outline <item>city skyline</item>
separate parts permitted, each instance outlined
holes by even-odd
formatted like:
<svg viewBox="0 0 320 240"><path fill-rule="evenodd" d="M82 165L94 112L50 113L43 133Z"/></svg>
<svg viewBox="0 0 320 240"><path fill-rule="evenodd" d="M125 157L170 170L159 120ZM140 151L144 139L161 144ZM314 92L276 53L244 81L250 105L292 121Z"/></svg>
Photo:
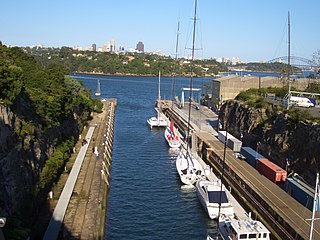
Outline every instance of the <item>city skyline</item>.
<svg viewBox="0 0 320 240"><path fill-rule="evenodd" d="M180 23L178 57L187 57L190 53L194 0L156 1L139 0L135 1L121 0L106 3L99 0L89 1L57 1L48 3L37 0L30 2L16 0L3 2L3 12L0 17L1 26L0 33L0 41L7 45L18 46L30 46L40 44L46 47L79 46L84 47L91 46L94 42L98 47L115 38L117 42L116 47L123 46L134 49L139 41L144 43L146 53L160 51L165 55L175 56L175 45L178 20ZM311 14L311 9L319 9L320 1L312 0L307 3L297 0L271 1L241 1L231 0L227 2L221 1L198 0L198 5L196 41L196 48L201 49L195 52L198 58L238 57L245 62L267 61L277 57L286 56L288 47L287 19L288 11L290 11L291 21L291 55L312 59L312 54L319 50L320 34L317 30L319 25L316 14Z"/></svg>

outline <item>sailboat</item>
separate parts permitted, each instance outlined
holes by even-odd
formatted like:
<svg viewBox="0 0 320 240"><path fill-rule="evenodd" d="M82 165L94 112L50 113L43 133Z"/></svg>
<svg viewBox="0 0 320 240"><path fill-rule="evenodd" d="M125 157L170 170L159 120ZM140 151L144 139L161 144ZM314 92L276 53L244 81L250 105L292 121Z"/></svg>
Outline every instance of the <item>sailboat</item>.
<svg viewBox="0 0 320 240"><path fill-rule="evenodd" d="M191 127L190 123L191 117L191 101L189 104L187 132L185 137L186 141L186 150L181 150L176 160L176 169L180 178L181 182L188 185L194 185L197 180L201 179L204 175L204 171L202 167L198 161L192 156L189 144L190 144L191 137L190 133ZM190 102L192 97L193 75L194 62L195 40L196 21L197 5L197 0L195 0L195 5L193 30L192 47L191 67L190 76Z"/></svg>
<svg viewBox="0 0 320 240"><path fill-rule="evenodd" d="M161 116L160 102L161 98L160 91L160 72L159 70L158 87L158 92L157 107L155 109L157 113L157 115L156 117L152 117L147 120L147 122L150 126L151 128L154 127L165 127L168 125L167 120L162 117Z"/></svg>
<svg viewBox="0 0 320 240"><path fill-rule="evenodd" d="M181 142L179 136L175 134L174 125L172 121L170 121L170 125L167 127L166 128L164 135L167 142L170 148L179 148L181 146Z"/></svg>
<svg viewBox="0 0 320 240"><path fill-rule="evenodd" d="M100 88L100 80L98 80L97 83L97 88L95 94L95 96L100 96L101 95Z"/></svg>

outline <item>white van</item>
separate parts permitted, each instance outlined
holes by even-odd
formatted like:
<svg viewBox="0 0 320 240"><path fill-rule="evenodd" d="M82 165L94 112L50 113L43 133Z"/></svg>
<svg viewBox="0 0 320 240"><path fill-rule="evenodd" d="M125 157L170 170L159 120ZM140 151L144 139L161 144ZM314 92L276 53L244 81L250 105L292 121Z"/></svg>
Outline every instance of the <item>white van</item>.
<svg viewBox="0 0 320 240"><path fill-rule="evenodd" d="M307 97L291 96L290 99L290 105L294 106L305 107L314 107L314 103L311 102L310 99L306 98Z"/></svg>

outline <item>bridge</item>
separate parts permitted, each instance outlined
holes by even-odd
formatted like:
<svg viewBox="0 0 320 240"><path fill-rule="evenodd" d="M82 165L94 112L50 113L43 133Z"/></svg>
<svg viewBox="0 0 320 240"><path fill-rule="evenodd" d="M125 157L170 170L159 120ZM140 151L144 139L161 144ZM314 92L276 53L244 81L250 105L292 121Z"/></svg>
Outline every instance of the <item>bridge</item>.
<svg viewBox="0 0 320 240"><path fill-rule="evenodd" d="M290 56L290 65L298 67L302 69L303 70L308 70L316 72L320 69L319 63L318 65L315 61L305 58L296 56ZM282 57L278 57L268 61L266 62L269 63L277 62L284 63L288 63L288 56L284 56Z"/></svg>

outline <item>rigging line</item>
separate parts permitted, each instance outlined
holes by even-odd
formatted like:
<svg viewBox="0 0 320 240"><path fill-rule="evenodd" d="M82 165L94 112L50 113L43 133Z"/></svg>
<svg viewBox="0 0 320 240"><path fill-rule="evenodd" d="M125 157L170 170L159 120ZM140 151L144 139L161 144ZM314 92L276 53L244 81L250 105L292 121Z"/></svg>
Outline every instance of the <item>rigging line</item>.
<svg viewBox="0 0 320 240"><path fill-rule="evenodd" d="M287 25L288 21L287 17L285 23L286 24L284 24L282 32L282 36L275 51L273 59L277 58L279 55L283 55L284 54L280 54L281 45L283 44L284 38L286 34Z"/></svg>

